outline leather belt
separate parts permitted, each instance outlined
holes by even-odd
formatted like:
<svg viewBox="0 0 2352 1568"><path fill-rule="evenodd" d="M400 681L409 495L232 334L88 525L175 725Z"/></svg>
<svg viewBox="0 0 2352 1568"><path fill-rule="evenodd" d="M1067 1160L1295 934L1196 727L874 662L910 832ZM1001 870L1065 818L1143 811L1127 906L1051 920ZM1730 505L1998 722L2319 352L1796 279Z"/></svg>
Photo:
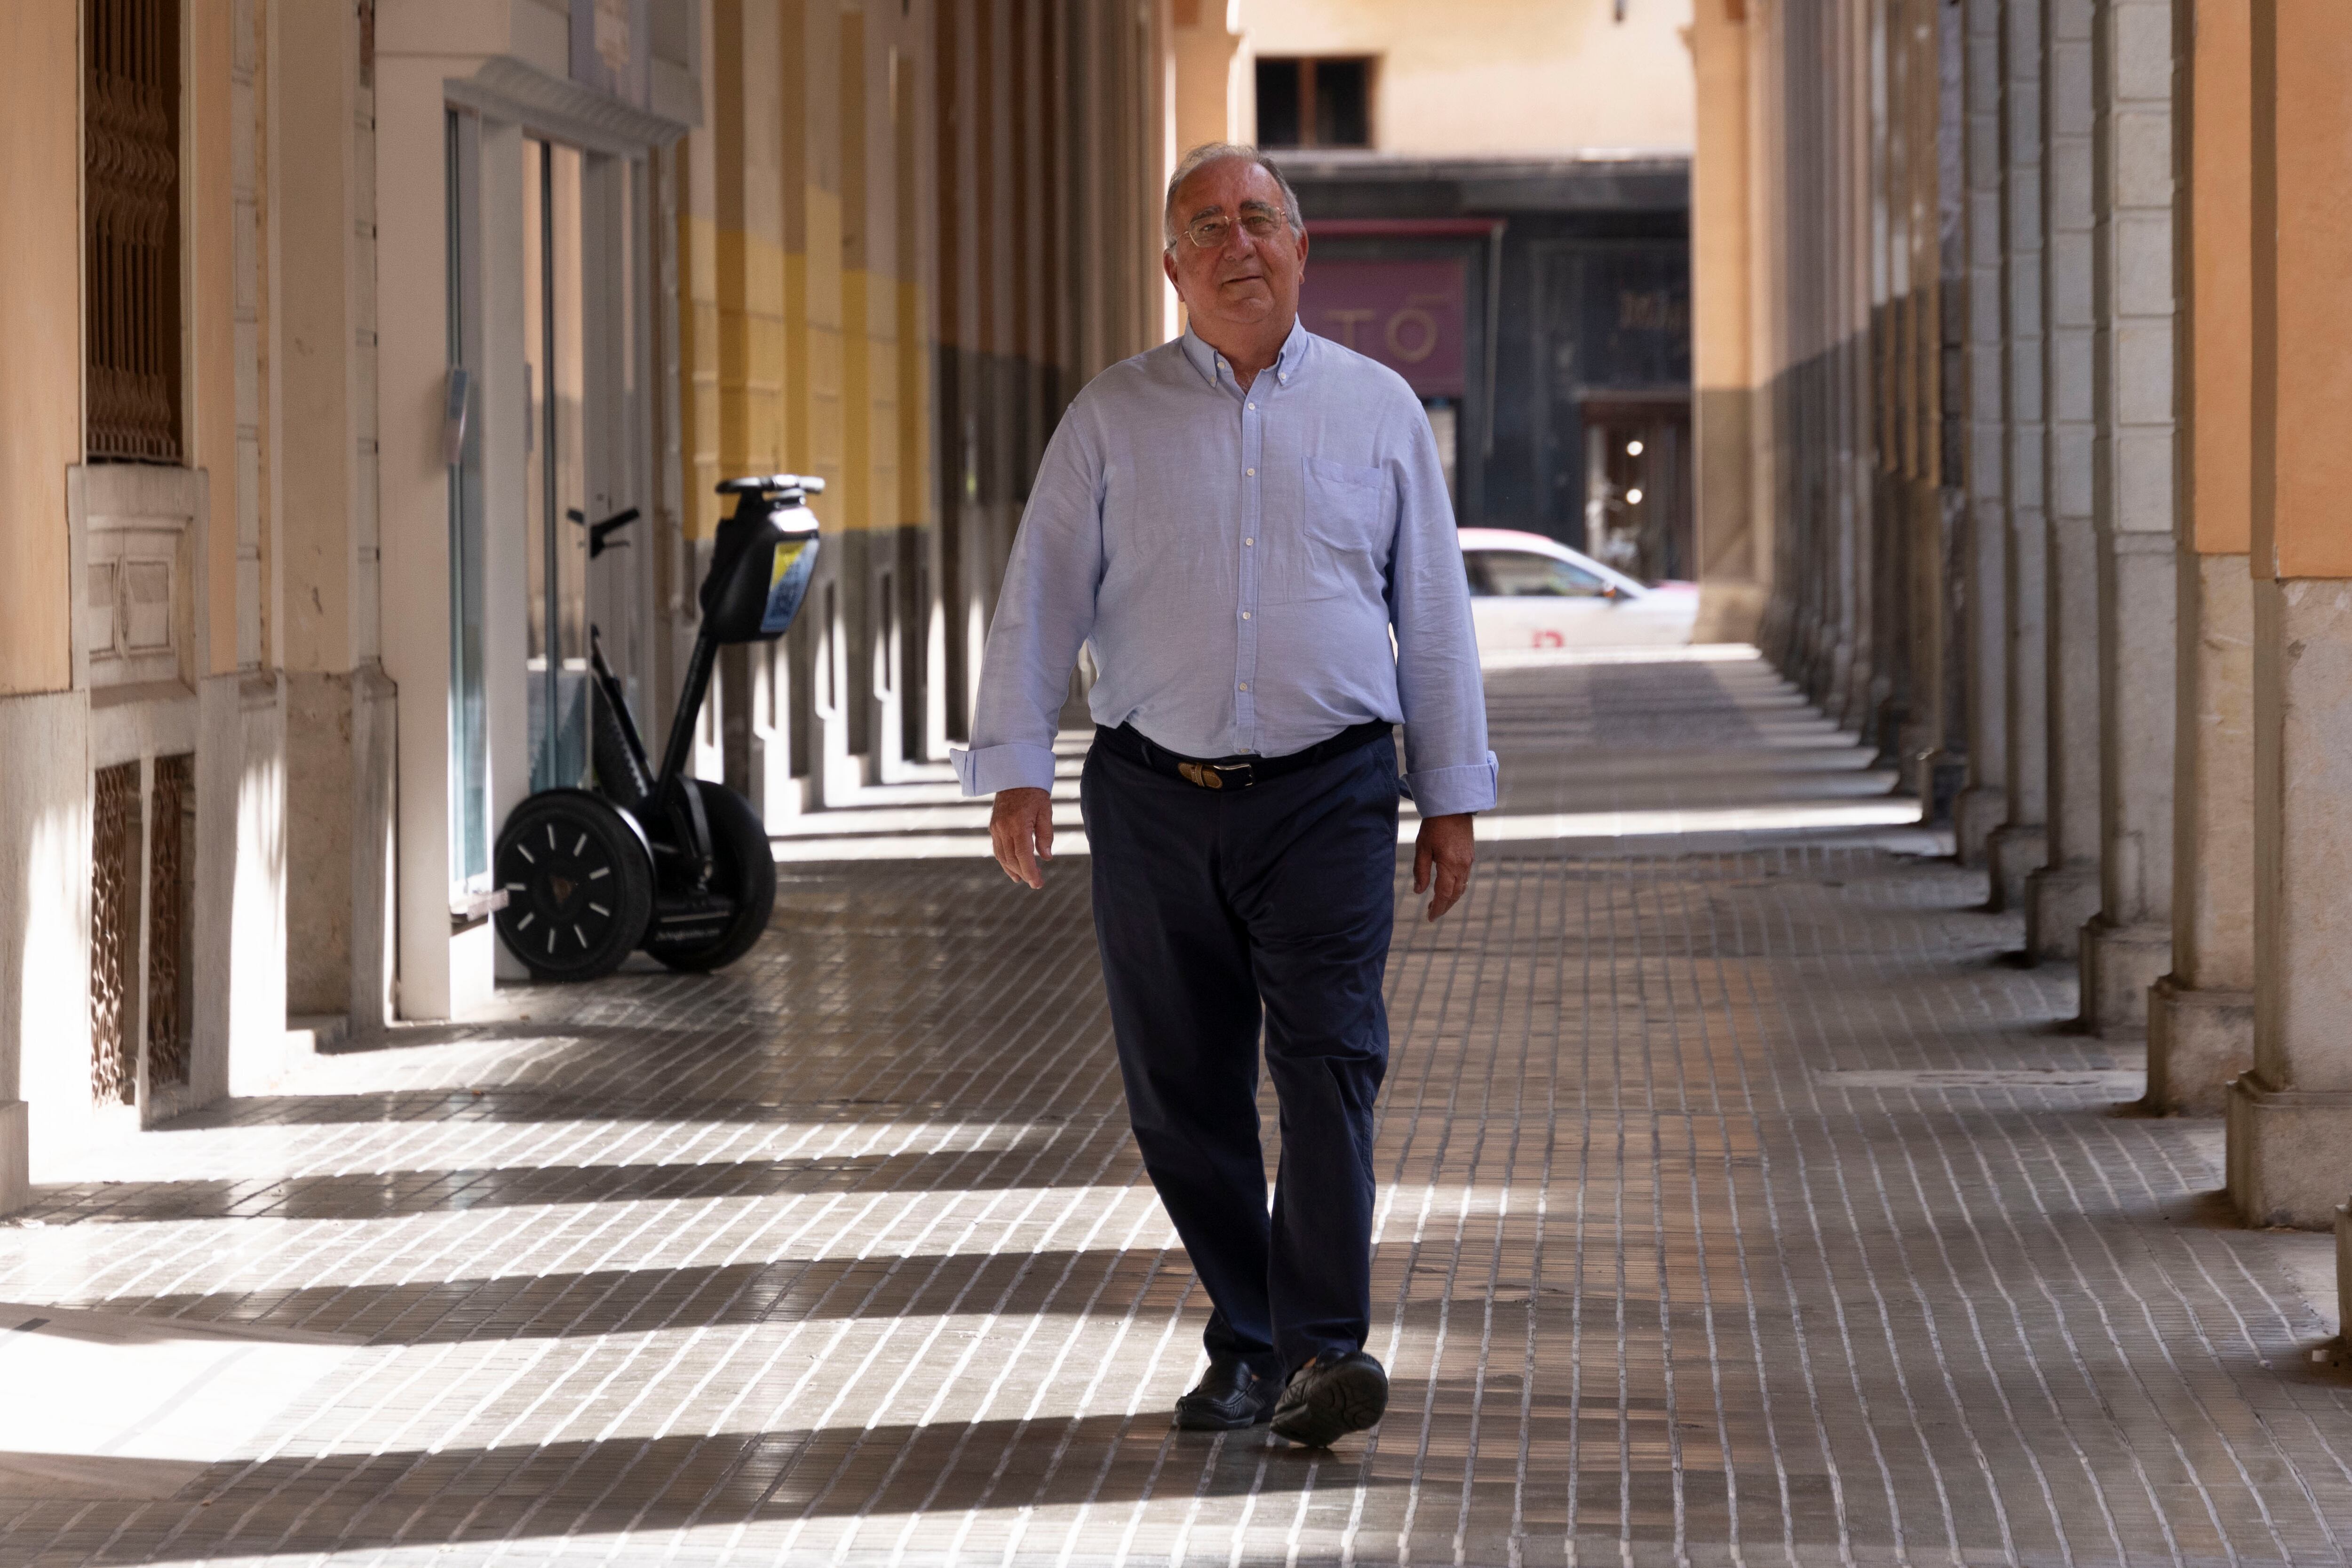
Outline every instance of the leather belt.
<svg viewBox="0 0 2352 1568"><path fill-rule="evenodd" d="M1355 725L1302 751L1277 757L1242 755L1212 760L1183 757L1154 743L1129 724L1096 727L1097 742L1118 756L1156 772L1208 790L1245 789L1349 753L1378 741L1390 741L1393 728L1388 721L1375 721Z"/></svg>

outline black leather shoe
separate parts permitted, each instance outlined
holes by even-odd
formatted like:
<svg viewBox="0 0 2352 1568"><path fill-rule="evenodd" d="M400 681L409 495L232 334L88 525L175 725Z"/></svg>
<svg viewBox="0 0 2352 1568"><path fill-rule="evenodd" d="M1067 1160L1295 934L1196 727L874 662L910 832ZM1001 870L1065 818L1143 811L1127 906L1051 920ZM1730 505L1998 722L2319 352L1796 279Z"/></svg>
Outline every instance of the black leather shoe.
<svg viewBox="0 0 2352 1568"><path fill-rule="evenodd" d="M1360 1350L1339 1358L1313 1360L1293 1374L1276 1407L1271 1426L1276 1435L1307 1447L1328 1447L1342 1436L1370 1428L1381 1419L1388 1399L1388 1380L1379 1361Z"/></svg>
<svg viewBox="0 0 2352 1568"><path fill-rule="evenodd" d="M1174 1426L1184 1430L1207 1431L1235 1430L1264 1424L1269 1417L1282 1389L1278 1377L1262 1373L1239 1360L1214 1360L1200 1383L1180 1398L1175 1408Z"/></svg>

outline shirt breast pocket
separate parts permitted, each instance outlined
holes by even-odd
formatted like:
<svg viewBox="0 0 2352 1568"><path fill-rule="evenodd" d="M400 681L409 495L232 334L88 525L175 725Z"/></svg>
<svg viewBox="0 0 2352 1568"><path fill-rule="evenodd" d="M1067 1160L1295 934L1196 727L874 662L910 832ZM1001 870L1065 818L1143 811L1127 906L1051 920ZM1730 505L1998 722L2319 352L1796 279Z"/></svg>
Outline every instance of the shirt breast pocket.
<svg viewBox="0 0 2352 1568"><path fill-rule="evenodd" d="M1352 595L1381 596L1384 592L1384 571L1392 527L1390 478L1387 469L1310 458L1305 462L1299 537L1291 597L1301 602Z"/></svg>

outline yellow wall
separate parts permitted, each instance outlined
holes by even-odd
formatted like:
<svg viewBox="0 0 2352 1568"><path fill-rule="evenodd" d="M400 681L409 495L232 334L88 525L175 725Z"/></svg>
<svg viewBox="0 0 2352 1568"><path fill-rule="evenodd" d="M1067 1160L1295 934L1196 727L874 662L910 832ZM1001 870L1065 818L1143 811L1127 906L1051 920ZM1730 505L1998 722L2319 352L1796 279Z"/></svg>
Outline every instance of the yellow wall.
<svg viewBox="0 0 2352 1568"><path fill-rule="evenodd" d="M1690 56L1681 34L1692 22L1691 0L1629 0L1627 20L1615 22L1612 0L1240 0L1244 50L1250 55L1344 54L1377 55L1374 142L1379 153L1414 156L1564 155L1601 149L1687 153L1694 144L1695 100ZM1244 134L1255 135L1254 105L1237 116ZM1254 71L1238 72L1238 91L1254 95Z"/></svg>
<svg viewBox="0 0 2352 1568"><path fill-rule="evenodd" d="M2273 444L2268 464L2257 458L2252 524L2254 574L2259 578L2352 578L2352 527L2346 497L2352 494L2352 443L2345 439L2342 416L2352 397L2352 206L2342 196L2352 185L2352 104L2343 87L2352 77L2352 26L2346 26L2336 0L2277 0L2273 54L2256 48L2253 92L2272 118L2273 127L2257 126L2254 157L2273 160L2274 173L2254 182L2255 427Z"/></svg>
<svg viewBox="0 0 2352 1568"><path fill-rule="evenodd" d="M928 374L919 331L924 313L919 288L894 275L889 250L871 242L876 224L903 217L897 141L913 123L888 97L887 49L876 50L862 14L797 0L780 5L716 0L706 123L684 143L685 198L680 209L681 366L689 533L708 537L720 512L712 487L726 475L783 470L815 474L827 479L826 523L839 529L889 527L923 518L919 428L909 441L907 423L924 417L923 398L903 388Z"/></svg>
<svg viewBox="0 0 2352 1568"><path fill-rule="evenodd" d="M1717 5L1706 5L1696 20L1692 39L1702 155L1695 156L1692 172L1692 237L1697 571L1703 585L1700 637L1737 640L1754 634L1763 574L1769 573L1769 520L1756 490L1755 445L1759 432L1754 294L1756 256L1750 203L1753 150L1750 140L1750 28Z"/></svg>
<svg viewBox="0 0 2352 1568"><path fill-rule="evenodd" d="M71 675L66 469L80 460L79 212L78 0L9 0L0 6L0 695L64 689Z"/></svg>
<svg viewBox="0 0 2352 1568"><path fill-rule="evenodd" d="M1177 148L1181 151L1208 142L1246 140L1249 135L1247 90L1241 79L1242 37L1234 26L1240 7L1236 0L1177 0L1171 10L1171 43L1175 78L1173 110Z"/></svg>
<svg viewBox="0 0 2352 1568"><path fill-rule="evenodd" d="M1695 296L1694 380L1700 389L1745 389L1755 384L1751 363L1748 103L1747 29L1711 6L1696 31L1696 77L1705 89L1699 114L1705 121L1709 158L1695 162L1692 173L1692 235Z"/></svg>
<svg viewBox="0 0 2352 1568"><path fill-rule="evenodd" d="M2194 546L2202 553L2243 553L2250 550L2252 378L2252 192L2246 174L2252 160L2252 40L2250 0L2200 0L2194 48L2191 205L2192 380L2191 462Z"/></svg>

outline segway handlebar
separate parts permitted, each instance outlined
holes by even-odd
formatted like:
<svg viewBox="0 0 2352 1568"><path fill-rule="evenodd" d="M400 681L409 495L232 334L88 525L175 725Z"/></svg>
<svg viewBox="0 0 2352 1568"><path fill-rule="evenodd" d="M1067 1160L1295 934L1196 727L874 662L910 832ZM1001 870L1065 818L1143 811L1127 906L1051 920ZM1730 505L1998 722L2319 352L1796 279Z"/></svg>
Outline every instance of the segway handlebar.
<svg viewBox="0 0 2352 1568"><path fill-rule="evenodd" d="M716 488L717 493L724 495L747 493L773 494L797 491L803 494L822 494L825 488L825 481L820 477L781 473L772 475L740 477L720 481Z"/></svg>

